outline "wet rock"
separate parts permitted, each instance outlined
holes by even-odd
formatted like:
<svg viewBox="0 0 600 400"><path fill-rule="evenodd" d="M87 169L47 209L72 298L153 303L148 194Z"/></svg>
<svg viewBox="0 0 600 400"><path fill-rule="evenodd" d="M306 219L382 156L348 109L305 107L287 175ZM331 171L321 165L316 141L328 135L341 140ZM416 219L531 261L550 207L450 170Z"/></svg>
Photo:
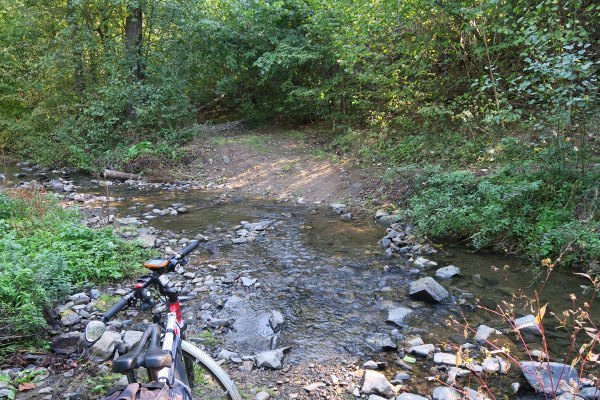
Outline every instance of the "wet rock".
<svg viewBox="0 0 600 400"><path fill-rule="evenodd" d="M547 363L533 362L521 362L520 366L525 377L529 383L536 391L548 394L554 393L561 395L564 391L560 383L567 383L571 380L578 381L578 374L576 369L565 364L554 362Z"/></svg>
<svg viewBox="0 0 600 400"><path fill-rule="evenodd" d="M303 387L303 388L306 392L311 393L318 390L319 389L327 386L326 383L322 382L316 382L311 384L310 384Z"/></svg>
<svg viewBox="0 0 600 400"><path fill-rule="evenodd" d="M365 394L374 394L381 395L389 397L394 396L395 392L394 386L391 384L383 374L375 371L370 370L366 370L363 377L363 381L362 385L361 392Z"/></svg>
<svg viewBox="0 0 600 400"><path fill-rule="evenodd" d="M398 396L395 397L395 400L428 400L428 398L416 394L408 393L403 393Z"/></svg>
<svg viewBox="0 0 600 400"><path fill-rule="evenodd" d="M449 265L449 266L444 267L437 270L435 274L437 278L442 279L449 279L453 278L453 277L461 274L461 269L453 265Z"/></svg>
<svg viewBox="0 0 600 400"><path fill-rule="evenodd" d="M135 217L128 217L124 218L116 218L116 222L121 225L139 225L140 223L140 221Z"/></svg>
<svg viewBox="0 0 600 400"><path fill-rule="evenodd" d="M441 353L435 353L433 359L436 364L456 365L457 360L455 355L450 353L443 353L439 352Z"/></svg>
<svg viewBox="0 0 600 400"><path fill-rule="evenodd" d="M377 352L384 351L388 351L397 349L397 345L393 342L388 334L382 333L377 333L365 339L366 344L370 347L372 351Z"/></svg>
<svg viewBox="0 0 600 400"><path fill-rule="evenodd" d="M432 399L435 400L459 400L462 398L461 397L460 393L453 389L448 387L437 387L433 389L432 395Z"/></svg>
<svg viewBox="0 0 600 400"><path fill-rule="evenodd" d="M257 393L254 399L255 400L269 400L271 396L270 395L268 392L262 391L258 393Z"/></svg>
<svg viewBox="0 0 600 400"><path fill-rule="evenodd" d="M448 378L446 383L450 385L453 385L456 381L457 379L466 377L470 375L471 371L467 369L464 369L453 366L448 371Z"/></svg>
<svg viewBox="0 0 600 400"><path fill-rule="evenodd" d="M270 349L273 350L274 350L281 346L282 341L280 336L277 334L273 336L272 336L270 340Z"/></svg>
<svg viewBox="0 0 600 400"><path fill-rule="evenodd" d="M515 329L519 330L525 333L533 334L537 335L541 335L541 331L539 325L537 324L535 316L530 314L520 318L514 320Z"/></svg>
<svg viewBox="0 0 600 400"><path fill-rule="evenodd" d="M390 309L389 309L388 313L387 322L391 322L401 327L404 325L404 320L413 312L410 308L404 307L395 307Z"/></svg>
<svg viewBox="0 0 600 400"><path fill-rule="evenodd" d="M448 297L449 293L438 283L432 277L425 277L411 283L409 289L409 296L414 299L434 303L439 303Z"/></svg>
<svg viewBox="0 0 600 400"><path fill-rule="evenodd" d="M90 353L95 356L99 359L103 361L110 359L114 353L117 346L122 343L121 338L121 334L117 332L110 331L106 331L102 336L90 349Z"/></svg>
<svg viewBox="0 0 600 400"><path fill-rule="evenodd" d="M284 349L279 349L265 352L255 355L255 363L257 367L261 368L276 369L281 369L283 364L284 352L283 354Z"/></svg>
<svg viewBox="0 0 600 400"><path fill-rule="evenodd" d="M496 357L487 357L482 363L481 365L484 371L488 373L492 373L499 372L500 368L500 363Z"/></svg>
<svg viewBox="0 0 600 400"><path fill-rule="evenodd" d="M52 348L55 352L60 354L69 355L78 352L83 351L84 341L82 334L78 332L72 332L68 333L65 333L54 339Z"/></svg>
<svg viewBox="0 0 600 400"><path fill-rule="evenodd" d="M429 260L423 257L418 257L418 258L414 260L412 266L414 267L422 270L430 268L435 267L438 265L436 262Z"/></svg>
<svg viewBox="0 0 600 400"><path fill-rule="evenodd" d="M408 349L408 353L415 354L419 356L427 357L427 356L435 351L435 348L433 344L422 344L424 345L413 346Z"/></svg>
<svg viewBox="0 0 600 400"><path fill-rule="evenodd" d="M353 219L352 213L348 213L350 212L346 213L345 213L340 216L340 219L344 221L349 221Z"/></svg>
<svg viewBox="0 0 600 400"><path fill-rule="evenodd" d="M483 279L480 274L476 274L472 276L472 280L474 285L479 288L485 288L486 286L486 285Z"/></svg>
<svg viewBox="0 0 600 400"><path fill-rule="evenodd" d="M477 343L482 344L486 343L486 342L492 334L500 334L500 332L495 329L485 325L480 325L477 329L477 331L474 339Z"/></svg>
<svg viewBox="0 0 600 400"><path fill-rule="evenodd" d="M334 204L330 204L330 207L337 213L341 215L347 212L347 205L340 203L332 203Z"/></svg>
<svg viewBox="0 0 600 400"><path fill-rule="evenodd" d="M273 331L274 332L276 333L282 330L285 324L285 319L283 315L280 311L274 309L271 313L269 320L269 324Z"/></svg>
<svg viewBox="0 0 600 400"><path fill-rule="evenodd" d="M90 291L90 295L91 299L96 300L102 295L101 291L97 289L91 289Z"/></svg>

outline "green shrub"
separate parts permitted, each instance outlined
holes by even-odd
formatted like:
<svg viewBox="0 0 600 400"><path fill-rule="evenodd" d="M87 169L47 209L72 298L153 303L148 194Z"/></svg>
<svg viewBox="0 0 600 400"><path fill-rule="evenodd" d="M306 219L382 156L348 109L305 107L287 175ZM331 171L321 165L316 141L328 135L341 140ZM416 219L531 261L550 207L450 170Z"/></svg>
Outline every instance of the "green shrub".
<svg viewBox="0 0 600 400"><path fill-rule="evenodd" d="M489 175L479 178L467 171L460 171L430 175L424 179L404 216L412 219L421 234L439 237L467 238L476 249L490 248L507 251L524 253L534 259L550 258L568 265L576 263L585 265L598 259L600 251L598 212L593 206L586 203L597 201L587 193L597 190L598 170L583 175L573 170L542 169L537 163L506 166Z"/></svg>
<svg viewBox="0 0 600 400"><path fill-rule="evenodd" d="M62 208L55 199L38 192L28 191L13 191L9 193L0 192L0 263L3 267L0 271L0 302L3 306L0 333L0 337L31 334L45 326L44 312L55 302L62 299L75 286L79 287L121 279L126 276L135 275L146 252L135 243L125 241L116 236L110 228L95 230L81 225L77 211Z"/></svg>

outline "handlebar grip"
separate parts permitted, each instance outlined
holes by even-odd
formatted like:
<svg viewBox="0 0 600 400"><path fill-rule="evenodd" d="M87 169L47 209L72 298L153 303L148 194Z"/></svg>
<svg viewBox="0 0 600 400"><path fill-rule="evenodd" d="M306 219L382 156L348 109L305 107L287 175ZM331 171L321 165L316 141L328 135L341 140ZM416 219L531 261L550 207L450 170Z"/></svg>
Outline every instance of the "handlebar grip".
<svg viewBox="0 0 600 400"><path fill-rule="evenodd" d="M196 240L197 241L193 241L189 244L183 249L179 253L182 259L188 255L199 246L200 242Z"/></svg>
<svg viewBox="0 0 600 400"><path fill-rule="evenodd" d="M106 312L103 314L102 319L106 322L110 320L119 312L127 306L131 297L130 293L122 298L115 304Z"/></svg>

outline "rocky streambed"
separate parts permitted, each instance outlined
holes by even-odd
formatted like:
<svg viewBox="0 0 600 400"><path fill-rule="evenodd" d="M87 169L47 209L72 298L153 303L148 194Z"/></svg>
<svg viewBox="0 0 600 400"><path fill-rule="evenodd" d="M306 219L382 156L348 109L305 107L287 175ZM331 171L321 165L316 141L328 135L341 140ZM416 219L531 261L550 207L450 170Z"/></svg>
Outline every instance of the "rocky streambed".
<svg viewBox="0 0 600 400"><path fill-rule="evenodd" d="M569 335L547 320L551 349L546 356L533 313L526 309L517 309L513 320L506 321L477 308L480 304L492 309L527 290L534 277L520 259L470 253L464 249L416 243L410 226L394 223L395 218L382 211L377 216L380 224L354 219L351 208L343 204L302 204L244 197L233 193L211 191L192 181L170 184L95 181L87 177L44 171L48 179L35 178L39 171L23 165L9 172L17 186L43 185L85 209L88 224L95 226L110 224L120 227L121 234L169 255L194 238L203 242L188 266L171 277L171 282L181 290L190 338L220 360L250 398L364 398L439 399L492 397L482 386L484 381L495 397L521 398L535 394L517 359L540 361L561 361L570 344ZM113 322L104 339L87 353L79 335L86 321L100 313L106 300L125 291L128 284L80 290L56 308L53 351L69 362L53 369L45 384L20 392L22 396L45 398L76 398L89 396L81 354L101 362L127 350L137 340L149 316L132 309ZM551 277L561 293L544 291L542 301L551 300L555 310L572 307L568 294L577 293L583 280L559 272ZM592 369L578 385L562 384L561 393L579 391L594 399ZM23 356L25 368L44 364L43 357ZM515 326L521 329L530 354L514 333ZM55 388L67 379L70 383L67 391ZM533 364L530 375L546 373ZM592 318L600 321L597 307Z"/></svg>

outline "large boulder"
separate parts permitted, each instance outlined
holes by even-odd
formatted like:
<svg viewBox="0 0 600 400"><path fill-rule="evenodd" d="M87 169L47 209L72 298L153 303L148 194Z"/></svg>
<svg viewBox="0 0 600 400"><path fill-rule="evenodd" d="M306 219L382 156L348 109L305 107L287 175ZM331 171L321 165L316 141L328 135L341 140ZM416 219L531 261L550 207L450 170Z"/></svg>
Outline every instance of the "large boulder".
<svg viewBox="0 0 600 400"><path fill-rule="evenodd" d="M52 349L57 353L65 355L69 355L73 353L82 351L84 343L83 336L80 332L70 332L61 335L54 339Z"/></svg>
<svg viewBox="0 0 600 400"><path fill-rule="evenodd" d="M431 277L426 277L411 283L409 289L409 296L414 299L432 303L440 303L449 296L449 292L445 289Z"/></svg>
<svg viewBox="0 0 600 400"><path fill-rule="evenodd" d="M453 277L461 274L461 269L453 265L449 265L449 266L444 267L437 270L435 274L438 279L450 279Z"/></svg>
<svg viewBox="0 0 600 400"><path fill-rule="evenodd" d="M373 394L380 395L388 397L394 396L395 394L394 386L391 384L383 374L375 371L369 370L365 370L361 392L365 394Z"/></svg>
<svg viewBox="0 0 600 400"><path fill-rule="evenodd" d="M555 362L539 362L527 361L520 364L523 373L528 382L536 391L548 394L561 394L565 391L561 388L565 386L560 384L563 381L568 384L570 380L578 382L578 373L576 369L568 365Z"/></svg>

